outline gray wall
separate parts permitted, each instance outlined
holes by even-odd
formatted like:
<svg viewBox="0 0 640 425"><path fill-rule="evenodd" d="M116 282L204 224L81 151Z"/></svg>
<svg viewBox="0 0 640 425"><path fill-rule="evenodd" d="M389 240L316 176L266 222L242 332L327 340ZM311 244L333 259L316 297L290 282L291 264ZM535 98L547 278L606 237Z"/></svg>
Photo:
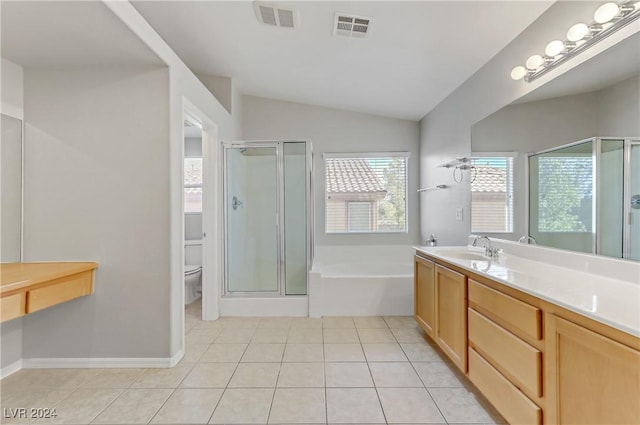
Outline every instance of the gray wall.
<svg viewBox="0 0 640 425"><path fill-rule="evenodd" d="M1 74L1 109L2 113L22 120L24 115L23 106L23 68L14 63L0 58ZM19 318L0 324L0 368L4 368L13 364L21 360L22 356L22 318ZM2 233L4 240L4 229L0 229Z"/></svg>
<svg viewBox="0 0 640 425"><path fill-rule="evenodd" d="M418 242L418 196L416 192L418 179L418 151L419 129L417 122L358 113L243 95L243 136L245 140L303 140L312 142L314 153L315 221L315 243L320 245L405 244L414 244ZM386 151L408 151L412 154L409 161L408 208L408 234L326 235L324 229L325 218L324 203L324 190L325 180L322 153L327 152L383 152Z"/></svg>
<svg viewBox="0 0 640 425"><path fill-rule="evenodd" d="M1 367L4 368L14 364L22 359L22 328L23 318L18 318L2 323L1 328L1 356L0 354Z"/></svg>
<svg viewBox="0 0 640 425"><path fill-rule="evenodd" d="M197 73L196 76L204 85L216 98L229 113L232 113L233 92L232 79L228 77L218 76L210 74L203 74Z"/></svg>
<svg viewBox="0 0 640 425"><path fill-rule="evenodd" d="M26 161L25 166L25 261L93 260L100 263L96 273L95 294L24 316L23 343L23 358L88 357L170 357L169 188L169 73L167 68L120 67L115 68L55 69L25 70Z"/></svg>
<svg viewBox="0 0 640 425"><path fill-rule="evenodd" d="M598 135L602 137L613 136L623 136L640 137L640 74L598 92Z"/></svg>

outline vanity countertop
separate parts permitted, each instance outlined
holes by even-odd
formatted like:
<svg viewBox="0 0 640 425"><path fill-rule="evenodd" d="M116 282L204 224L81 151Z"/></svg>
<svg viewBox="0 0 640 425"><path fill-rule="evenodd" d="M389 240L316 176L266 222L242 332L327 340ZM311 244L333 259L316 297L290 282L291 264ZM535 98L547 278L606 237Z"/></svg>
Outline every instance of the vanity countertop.
<svg viewBox="0 0 640 425"><path fill-rule="evenodd" d="M637 282L631 282L548 263L532 260L507 253L501 255L499 259L489 259L482 255L483 250L464 246L456 247L434 247L416 246L416 251L433 257L474 273L491 279L518 290L577 313L632 335L640 337L640 273Z"/></svg>
<svg viewBox="0 0 640 425"><path fill-rule="evenodd" d="M96 269L99 263L93 262L38 262L36 263L4 263L0 264L0 295L3 296L19 291L27 289L39 284L83 272Z"/></svg>

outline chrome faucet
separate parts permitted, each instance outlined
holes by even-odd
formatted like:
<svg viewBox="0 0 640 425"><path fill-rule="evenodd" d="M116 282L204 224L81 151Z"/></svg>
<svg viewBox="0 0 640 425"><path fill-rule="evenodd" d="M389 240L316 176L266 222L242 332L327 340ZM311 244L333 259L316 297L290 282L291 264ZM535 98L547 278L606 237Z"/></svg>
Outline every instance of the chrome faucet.
<svg viewBox="0 0 640 425"><path fill-rule="evenodd" d="M537 244L537 242L535 238L529 235L525 235L521 237L518 242L520 243L527 244L533 244L533 245Z"/></svg>
<svg viewBox="0 0 640 425"><path fill-rule="evenodd" d="M473 241L472 246L477 246L478 242L482 240L486 240L485 251L485 256L489 258L497 258L499 255L499 251L497 248L493 248L492 243L489 237L482 235L484 236L475 236L474 240Z"/></svg>

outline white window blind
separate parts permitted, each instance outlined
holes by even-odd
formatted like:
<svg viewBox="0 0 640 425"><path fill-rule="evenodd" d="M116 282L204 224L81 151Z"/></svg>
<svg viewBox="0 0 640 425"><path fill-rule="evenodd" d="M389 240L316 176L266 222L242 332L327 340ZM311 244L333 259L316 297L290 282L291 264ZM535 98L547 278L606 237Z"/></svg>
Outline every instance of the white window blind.
<svg viewBox="0 0 640 425"><path fill-rule="evenodd" d="M370 154L325 154L325 218L326 233L366 233L407 232L407 164L408 154L400 155L372 153Z"/></svg>
<svg viewBox="0 0 640 425"><path fill-rule="evenodd" d="M184 209L185 213L202 213L203 175L203 158L191 158L189 157L184 159Z"/></svg>
<svg viewBox="0 0 640 425"><path fill-rule="evenodd" d="M471 184L471 227L473 233L508 233L513 232L513 157L496 156L494 157L473 157L471 163L473 167L473 176Z"/></svg>

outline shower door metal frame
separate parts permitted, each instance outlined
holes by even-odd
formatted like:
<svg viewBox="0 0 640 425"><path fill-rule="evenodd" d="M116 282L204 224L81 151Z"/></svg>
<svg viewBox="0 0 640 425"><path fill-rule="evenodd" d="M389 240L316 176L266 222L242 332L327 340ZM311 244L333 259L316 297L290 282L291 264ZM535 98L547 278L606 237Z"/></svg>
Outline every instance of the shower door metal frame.
<svg viewBox="0 0 640 425"><path fill-rule="evenodd" d="M312 143L308 141L292 140L284 140L280 141L244 141L222 142L223 158L222 180L223 188L223 205L224 259L223 263L224 273L224 281L222 287L222 296L235 298L254 297L268 298L273 297L283 297L308 296L310 268L313 260L313 174L313 158ZM228 166L227 154L229 149L241 149L244 148L275 148L276 156L276 202L277 208L276 217L277 255L277 290L269 291L229 291L228 248L228 240L229 236L228 227ZM285 228L284 165L284 143L305 143L305 163L306 225L306 295L286 295L286 262L285 257L286 251Z"/></svg>
<svg viewBox="0 0 640 425"><path fill-rule="evenodd" d="M631 206L631 153L632 147L637 145L640 150L640 138L626 138L624 141L623 164L624 162L623 176L624 185L623 192L623 221L624 225L623 240L623 259L627 259L631 260L631 219L632 215Z"/></svg>
<svg viewBox="0 0 640 425"><path fill-rule="evenodd" d="M601 255L601 244L600 207L601 200L599 195L601 178L600 174L601 170L602 142L606 143L609 141L623 141L623 221L623 236L622 259L630 260L631 242L631 230L630 219L631 209L630 205L631 187L631 183L630 179L631 173L630 167L631 163L631 146L640 146L640 138L618 137L593 137L527 154L527 191L526 195L527 199L527 204L529 204L530 178L529 162L531 157L582 144L592 142L592 148L593 169L592 180L592 191L593 195L592 206L592 227L594 235L592 246L592 254ZM530 224L530 205L527 205L527 232L531 233Z"/></svg>

